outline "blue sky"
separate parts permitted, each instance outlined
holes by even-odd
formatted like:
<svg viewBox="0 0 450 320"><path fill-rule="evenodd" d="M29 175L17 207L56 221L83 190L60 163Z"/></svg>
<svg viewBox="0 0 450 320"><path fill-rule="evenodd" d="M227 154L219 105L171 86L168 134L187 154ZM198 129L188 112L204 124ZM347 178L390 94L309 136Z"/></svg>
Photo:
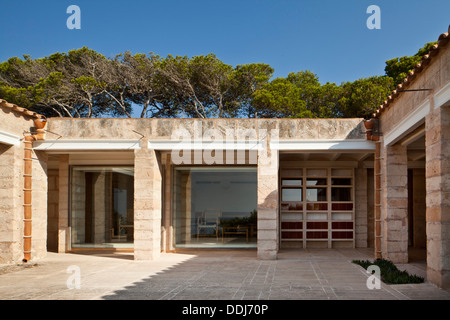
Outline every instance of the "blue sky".
<svg viewBox="0 0 450 320"><path fill-rule="evenodd" d="M407 0L344 0L340 1L322 0L309 1L291 0L220 0L188 0L181 1L131 0L125 1L107 0L42 0L38 1L0 0L0 10L2 17L0 28L0 62L10 57L28 54L35 58L86 46L110 57L125 51L146 53L151 52L164 56L168 54L192 56L213 53L226 63L234 65L256 62L269 63L275 70L275 76L285 76L290 72L308 69L317 74L321 83L351 81L364 77L384 74L385 60L395 57L413 54L426 43L437 40L439 34L446 32L450 21L450 0L429 0L425 1ZM69 30L66 26L67 15L66 10L73 3L81 8L81 30ZM365 24L370 15L365 12L369 5L378 5L381 10L381 30L369 30Z"/></svg>

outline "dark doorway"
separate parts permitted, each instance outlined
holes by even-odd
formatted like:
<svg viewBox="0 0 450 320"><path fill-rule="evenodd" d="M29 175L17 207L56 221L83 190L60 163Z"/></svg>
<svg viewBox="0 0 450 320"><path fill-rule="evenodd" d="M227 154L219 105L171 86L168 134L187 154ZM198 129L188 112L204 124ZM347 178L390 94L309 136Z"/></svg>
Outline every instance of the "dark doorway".
<svg viewBox="0 0 450 320"><path fill-rule="evenodd" d="M415 168L413 169L408 169L408 228L409 258L410 262L417 261L422 261L426 260L426 191L425 168Z"/></svg>

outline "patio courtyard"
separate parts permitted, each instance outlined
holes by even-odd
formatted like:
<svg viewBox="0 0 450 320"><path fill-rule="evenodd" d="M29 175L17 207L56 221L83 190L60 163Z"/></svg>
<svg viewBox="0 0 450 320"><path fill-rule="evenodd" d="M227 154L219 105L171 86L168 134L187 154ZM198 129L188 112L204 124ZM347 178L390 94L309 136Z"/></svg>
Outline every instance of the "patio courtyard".
<svg viewBox="0 0 450 320"><path fill-rule="evenodd" d="M366 285L369 274L361 267L350 262L355 259L373 259L373 249L310 249L280 250L277 260L266 261L258 260L256 250L186 250L176 253L164 253L158 261L134 261L132 253L103 253L95 252L79 254L62 254L48 253L48 257L35 264L8 266L0 266L0 299L22 300L26 299L39 300L91 300L143 300L256 300L371 300L450 299L450 290L443 290L426 281L421 284L393 285L382 284L380 289L369 290ZM401 269L426 278L426 263L420 259L404 265L396 264ZM80 288L69 289L75 268L80 271Z"/></svg>

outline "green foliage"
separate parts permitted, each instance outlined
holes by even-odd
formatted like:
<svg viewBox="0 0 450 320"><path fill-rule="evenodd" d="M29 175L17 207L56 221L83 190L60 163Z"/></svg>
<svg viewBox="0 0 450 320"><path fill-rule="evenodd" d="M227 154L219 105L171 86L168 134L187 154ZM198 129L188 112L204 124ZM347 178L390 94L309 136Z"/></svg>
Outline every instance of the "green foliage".
<svg viewBox="0 0 450 320"><path fill-rule="evenodd" d="M354 260L351 262L361 266L365 269L372 265L376 265L380 268L381 276L382 281L388 284L398 284L419 283L423 283L425 278L415 275L411 275L405 271L400 271L395 265L395 264L388 260L384 259L377 259L372 262L368 260Z"/></svg>
<svg viewBox="0 0 450 320"><path fill-rule="evenodd" d="M22 58L14 57L0 63L0 98L48 116L71 117L130 117L133 111L138 111L141 117L235 118L239 117L258 118L329 118L370 117L376 109L430 48L436 42L427 44L413 56L397 58L386 61L386 75L366 78L340 84L330 83L321 84L317 75L308 70L290 73L285 77L272 78L274 69L267 64L255 63L233 66L226 64L213 54L190 57L169 55L164 58L152 53L147 54L126 52L113 58L107 58L101 54L86 47L62 53L56 52L46 57L35 59L25 54Z"/></svg>
<svg viewBox="0 0 450 320"><path fill-rule="evenodd" d="M350 82L343 83L341 86L342 90L342 96L339 102L340 106L339 111L344 118L351 118L358 117L369 118L377 107L382 103L393 89L393 82L392 78L385 76L374 76L376 77L365 78Z"/></svg>
<svg viewBox="0 0 450 320"><path fill-rule="evenodd" d="M11 103L13 103L23 107L29 107L30 105L27 94L27 88L16 88L6 85L0 85L0 97L5 100Z"/></svg>
<svg viewBox="0 0 450 320"><path fill-rule="evenodd" d="M239 116L251 118L258 117L257 108L254 104L254 94L260 90L269 83L274 71L268 64L258 63L250 63L252 64L240 65L235 67L231 75L232 86L226 95L229 99L229 104L233 107L233 111L229 114L237 117Z"/></svg>
<svg viewBox="0 0 450 320"><path fill-rule="evenodd" d="M307 109L306 102L301 97L302 93L300 89L286 79L284 78L277 78L263 87L263 88L255 92L253 96L253 103L258 113L259 117L268 118L310 118L314 115Z"/></svg>
<svg viewBox="0 0 450 320"><path fill-rule="evenodd" d="M428 53L431 47L437 43L438 42L432 42L428 43L422 48L413 56L406 56L394 58L386 61L386 65L385 70L387 76L393 78L394 84L395 86L401 83L408 75L409 71L413 70L415 66L419 63L424 55Z"/></svg>
<svg viewBox="0 0 450 320"><path fill-rule="evenodd" d="M317 76L309 70L293 73L289 73L286 78L277 78L264 86L259 90L255 92L253 102L261 117L296 118L321 118L340 117L339 109L339 103L343 92L342 87L332 83L321 84Z"/></svg>

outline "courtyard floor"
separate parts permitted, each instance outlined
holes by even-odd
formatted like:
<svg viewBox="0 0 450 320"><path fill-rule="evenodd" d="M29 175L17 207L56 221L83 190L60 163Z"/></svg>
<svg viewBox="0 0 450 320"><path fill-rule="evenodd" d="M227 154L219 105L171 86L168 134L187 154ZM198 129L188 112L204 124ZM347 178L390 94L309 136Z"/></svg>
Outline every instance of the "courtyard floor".
<svg viewBox="0 0 450 320"><path fill-rule="evenodd" d="M134 261L132 253L110 254L91 253L79 254L64 254L48 253L47 258L34 264L11 266L0 266L0 299L25 300L91 299L110 300L137 299L166 300L266 300L302 300L306 299L337 300L385 299L389 300L430 299L435 300L450 299L450 290L442 290L427 282L422 284L392 285L381 284L381 289L368 290L366 283L369 276L363 268L350 262L355 259L372 259L372 250L362 249L318 249L284 250L279 253L278 260L270 261L261 261L256 258L256 250L224 250L194 250L175 253L162 254L159 260L150 262ZM426 276L426 267L424 263L416 262L405 265L398 265L399 269L422 276ZM69 270L80 270L80 288L70 289L74 274Z"/></svg>

